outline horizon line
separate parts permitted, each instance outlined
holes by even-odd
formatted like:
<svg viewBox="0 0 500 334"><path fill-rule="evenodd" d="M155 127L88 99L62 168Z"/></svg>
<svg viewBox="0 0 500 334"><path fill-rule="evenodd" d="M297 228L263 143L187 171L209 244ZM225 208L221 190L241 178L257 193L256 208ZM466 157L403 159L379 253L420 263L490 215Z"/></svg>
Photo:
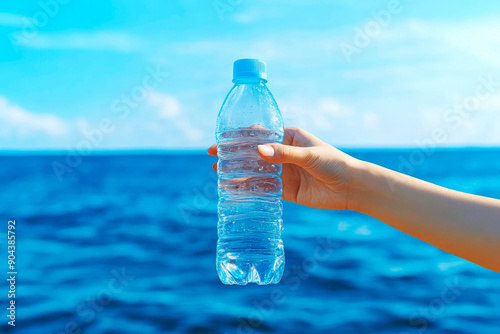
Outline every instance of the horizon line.
<svg viewBox="0 0 500 334"><path fill-rule="evenodd" d="M145 155L149 154L162 155L171 155L207 154L207 149L191 148L120 148L98 149L87 152L80 153L76 150L60 149L0 149L0 156L19 155L64 155L72 153L77 153L82 156L101 155ZM335 147L342 151L403 151L420 150L425 151L430 149L428 147L408 146L368 146L364 147L360 146L353 146L349 147ZM474 145L468 146L437 146L432 148L432 150L440 151L453 150L493 150L500 149L500 146Z"/></svg>

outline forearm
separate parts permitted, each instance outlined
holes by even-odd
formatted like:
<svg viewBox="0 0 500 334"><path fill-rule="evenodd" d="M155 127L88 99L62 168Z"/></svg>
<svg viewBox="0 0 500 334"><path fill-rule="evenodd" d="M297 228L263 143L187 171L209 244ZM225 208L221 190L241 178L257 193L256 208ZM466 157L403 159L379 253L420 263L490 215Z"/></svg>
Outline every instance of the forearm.
<svg viewBox="0 0 500 334"><path fill-rule="evenodd" d="M348 208L367 214L384 222L400 230L446 251L493 270L500 272L500 213L500 200L492 199L464 193L448 189L369 163L357 161L351 166L352 174L348 198Z"/></svg>

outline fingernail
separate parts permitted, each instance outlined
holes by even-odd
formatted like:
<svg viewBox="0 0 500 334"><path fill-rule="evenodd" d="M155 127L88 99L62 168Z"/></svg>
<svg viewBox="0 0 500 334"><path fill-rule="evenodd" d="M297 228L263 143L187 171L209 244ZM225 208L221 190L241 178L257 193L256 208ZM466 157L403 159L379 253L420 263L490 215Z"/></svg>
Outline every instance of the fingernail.
<svg viewBox="0 0 500 334"><path fill-rule="evenodd" d="M258 150L263 156L272 157L274 154L274 149L272 146L268 145L258 145Z"/></svg>

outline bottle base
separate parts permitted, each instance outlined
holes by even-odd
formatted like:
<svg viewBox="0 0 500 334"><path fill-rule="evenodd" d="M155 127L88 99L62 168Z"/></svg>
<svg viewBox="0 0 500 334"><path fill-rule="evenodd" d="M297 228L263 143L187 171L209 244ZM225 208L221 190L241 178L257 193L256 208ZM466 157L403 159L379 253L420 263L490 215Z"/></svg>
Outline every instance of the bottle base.
<svg viewBox="0 0 500 334"><path fill-rule="evenodd" d="M245 260L223 259L217 259L217 270L221 282L227 285L245 285L249 283L255 283L259 285L277 284L281 279L283 274L285 261L284 260L284 256L281 257L261 260Z"/></svg>

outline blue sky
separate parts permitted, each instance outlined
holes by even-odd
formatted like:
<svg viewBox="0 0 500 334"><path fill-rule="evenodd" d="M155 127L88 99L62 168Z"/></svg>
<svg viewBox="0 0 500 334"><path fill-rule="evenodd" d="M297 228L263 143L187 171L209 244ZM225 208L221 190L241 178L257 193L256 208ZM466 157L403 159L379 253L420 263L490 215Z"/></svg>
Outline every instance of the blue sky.
<svg viewBox="0 0 500 334"><path fill-rule="evenodd" d="M231 87L232 61L241 58L259 58L268 62L269 86L283 112L286 125L302 127L330 143L340 147L411 147L431 142L438 146L499 146L500 140L500 2L450 1L272 1L225 0L187 1L99 1L41 0L3 3L0 8L0 149L79 149L204 148L214 142L215 120L222 101Z"/></svg>

